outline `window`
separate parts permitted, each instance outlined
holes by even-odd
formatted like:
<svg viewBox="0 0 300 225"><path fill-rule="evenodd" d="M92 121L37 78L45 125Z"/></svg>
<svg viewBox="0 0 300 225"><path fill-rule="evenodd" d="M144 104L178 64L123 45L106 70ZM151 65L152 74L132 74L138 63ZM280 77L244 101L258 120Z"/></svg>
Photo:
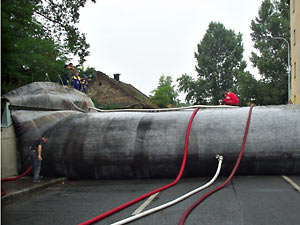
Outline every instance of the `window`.
<svg viewBox="0 0 300 225"><path fill-rule="evenodd" d="M296 79L296 62L294 62L294 79Z"/></svg>
<svg viewBox="0 0 300 225"><path fill-rule="evenodd" d="M294 13L295 12L295 8L296 0L293 0L292 3L292 12Z"/></svg>

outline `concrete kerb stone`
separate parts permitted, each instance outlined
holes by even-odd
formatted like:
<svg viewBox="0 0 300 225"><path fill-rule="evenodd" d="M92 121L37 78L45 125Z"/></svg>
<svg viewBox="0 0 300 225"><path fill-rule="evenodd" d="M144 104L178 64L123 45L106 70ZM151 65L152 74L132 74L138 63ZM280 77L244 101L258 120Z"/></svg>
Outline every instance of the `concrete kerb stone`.
<svg viewBox="0 0 300 225"><path fill-rule="evenodd" d="M6 193L6 195L2 196L1 199L1 203L4 204L8 204L11 202L17 201L20 197L25 197L23 196L29 195L47 188L53 185L67 181L67 178L65 177L61 177L63 178L56 178L38 183L28 187L24 188L20 190L16 190L16 191L10 193Z"/></svg>

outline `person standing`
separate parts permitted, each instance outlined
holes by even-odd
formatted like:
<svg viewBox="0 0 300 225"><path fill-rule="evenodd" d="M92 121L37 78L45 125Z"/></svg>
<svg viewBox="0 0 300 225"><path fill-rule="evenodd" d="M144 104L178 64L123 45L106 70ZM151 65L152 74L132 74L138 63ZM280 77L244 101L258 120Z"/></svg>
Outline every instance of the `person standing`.
<svg viewBox="0 0 300 225"><path fill-rule="evenodd" d="M80 80L82 81L80 82L81 84L81 91L85 93L86 93L86 89L88 86L87 76L84 76L84 78Z"/></svg>
<svg viewBox="0 0 300 225"><path fill-rule="evenodd" d="M237 96L234 93L230 92L224 92L222 95L222 97L225 99L221 100L220 101L221 104L222 102L226 105L237 106L239 104L239 100Z"/></svg>
<svg viewBox="0 0 300 225"><path fill-rule="evenodd" d="M65 85L68 86L69 84L70 79L72 76L72 75L74 72L73 64L71 63L67 64L69 65L65 65L65 68L63 72L63 76L62 78L63 84L61 85Z"/></svg>
<svg viewBox="0 0 300 225"><path fill-rule="evenodd" d="M79 75L79 73L77 70L75 74L72 78L72 86L76 89L80 91L81 87L80 80L81 82L81 79Z"/></svg>
<svg viewBox="0 0 300 225"><path fill-rule="evenodd" d="M34 175L33 180L34 183L38 183L41 182L42 177L40 175L41 164L42 158L42 151L44 144L46 144L48 142L48 138L47 137L43 137L40 139L35 140L33 144L30 148L30 155L29 153L32 162L33 170Z"/></svg>

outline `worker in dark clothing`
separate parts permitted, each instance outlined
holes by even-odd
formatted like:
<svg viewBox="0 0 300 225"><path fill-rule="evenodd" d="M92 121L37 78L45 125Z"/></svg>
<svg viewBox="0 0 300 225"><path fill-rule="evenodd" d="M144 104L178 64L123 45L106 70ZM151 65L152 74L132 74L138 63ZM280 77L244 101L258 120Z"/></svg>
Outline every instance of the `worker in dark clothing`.
<svg viewBox="0 0 300 225"><path fill-rule="evenodd" d="M79 73L77 70L75 74L72 78L72 86L76 89L80 91L81 87L80 80L81 82L81 79L79 75Z"/></svg>
<svg viewBox="0 0 300 225"><path fill-rule="evenodd" d="M88 86L87 76L84 76L84 78L80 80L82 81L80 82L81 84L81 91L85 93L86 93L86 89Z"/></svg>
<svg viewBox="0 0 300 225"><path fill-rule="evenodd" d="M72 75L74 72L73 64L71 63L67 64L69 65L65 65L65 71L64 69L62 79L63 85L64 85L68 86L69 84L70 79L72 76Z"/></svg>
<svg viewBox="0 0 300 225"><path fill-rule="evenodd" d="M41 164L42 158L42 151L44 144L46 144L48 142L48 138L47 137L43 137L40 139L36 139L33 144L30 148L30 153L29 153L32 163L34 176L33 179L34 183L38 183L41 182L42 177L40 175Z"/></svg>
<svg viewBox="0 0 300 225"><path fill-rule="evenodd" d="M221 104L222 102L227 105L236 106L239 104L239 100L237 96L234 93L230 92L224 92L222 95L222 97L225 99L221 100L220 101Z"/></svg>

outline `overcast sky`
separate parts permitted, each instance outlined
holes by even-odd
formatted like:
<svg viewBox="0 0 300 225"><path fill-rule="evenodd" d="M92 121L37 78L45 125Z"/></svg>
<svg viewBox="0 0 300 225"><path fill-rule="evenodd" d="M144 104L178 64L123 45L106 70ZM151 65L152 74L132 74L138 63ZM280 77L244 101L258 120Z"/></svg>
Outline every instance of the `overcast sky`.
<svg viewBox="0 0 300 225"><path fill-rule="evenodd" d="M194 54L207 29L210 22L220 22L228 29L234 30L236 34L240 32L243 36L244 52L244 57L248 65L247 69L254 74L256 70L252 68L249 58L253 45L250 35L251 31L250 27L251 21L257 17L262 0L163 0L97 0L96 4L89 2L80 12L80 20L79 27L80 31L87 34L87 41L90 45L90 55L84 65L92 67L112 77L114 73L121 73L120 80L134 86L147 95L157 87L160 75L172 76L174 83L184 73L196 77L195 67L196 61ZM181 101L185 96L181 94Z"/></svg>

